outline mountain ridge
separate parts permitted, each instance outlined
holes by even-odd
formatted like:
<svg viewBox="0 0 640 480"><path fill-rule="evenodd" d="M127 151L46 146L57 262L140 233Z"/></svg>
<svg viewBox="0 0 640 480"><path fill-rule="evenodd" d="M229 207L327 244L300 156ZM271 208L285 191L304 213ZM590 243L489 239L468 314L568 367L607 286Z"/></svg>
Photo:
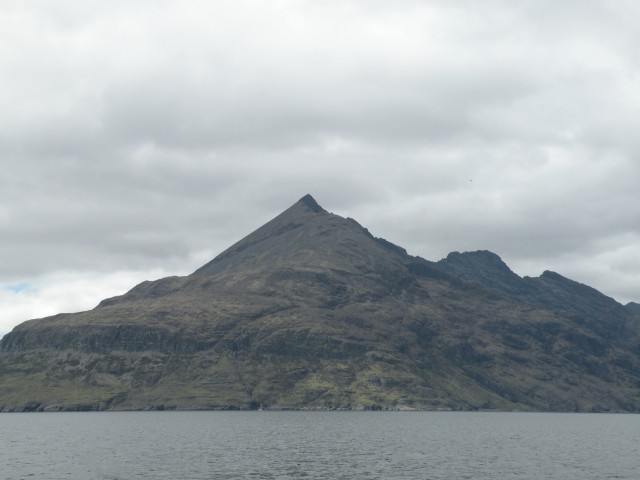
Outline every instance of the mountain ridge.
<svg viewBox="0 0 640 480"><path fill-rule="evenodd" d="M0 340L0 409L5 411L44 410L279 408L366 409L471 409L486 408L559 411L640 411L640 319L633 304L624 306L594 289L549 271L536 278L517 276L494 252L453 252L437 263L409 254L403 248L373 235L356 221L327 212L308 194L188 276L142 282L123 295L103 300L94 310L26 321Z"/></svg>

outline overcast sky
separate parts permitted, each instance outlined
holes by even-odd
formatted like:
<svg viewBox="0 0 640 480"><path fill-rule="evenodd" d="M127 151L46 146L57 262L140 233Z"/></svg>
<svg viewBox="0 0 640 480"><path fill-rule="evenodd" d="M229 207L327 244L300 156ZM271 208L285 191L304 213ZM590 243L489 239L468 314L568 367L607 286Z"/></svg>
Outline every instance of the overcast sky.
<svg viewBox="0 0 640 480"><path fill-rule="evenodd" d="M71 1L1 0L0 5L0 336L25 319L95 307L100 299L123 293L141 280L191 272L309 192L326 210L354 218L371 231L427 259L438 260L452 251L487 249L497 253L519 275L537 276L547 269L594 287L623 303L640 298L640 2L633 0L518 1L304 0Z"/></svg>

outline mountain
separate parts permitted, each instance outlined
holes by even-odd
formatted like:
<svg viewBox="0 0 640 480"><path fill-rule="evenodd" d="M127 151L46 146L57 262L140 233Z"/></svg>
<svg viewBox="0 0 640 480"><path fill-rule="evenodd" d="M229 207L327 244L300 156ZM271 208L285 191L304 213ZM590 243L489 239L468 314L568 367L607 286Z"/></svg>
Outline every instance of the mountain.
<svg viewBox="0 0 640 480"><path fill-rule="evenodd" d="M422 259L383 239L376 238L354 220L326 212L311 196L307 196L188 276L144 282L121 296L105 299L94 310L26 321L0 340L0 409L6 411L131 409L248 409L252 408L379 409L493 409L563 411L640 411L640 318L634 304L624 306L597 291L549 271L537 278L519 277L495 254L487 251L452 253L438 263Z"/></svg>

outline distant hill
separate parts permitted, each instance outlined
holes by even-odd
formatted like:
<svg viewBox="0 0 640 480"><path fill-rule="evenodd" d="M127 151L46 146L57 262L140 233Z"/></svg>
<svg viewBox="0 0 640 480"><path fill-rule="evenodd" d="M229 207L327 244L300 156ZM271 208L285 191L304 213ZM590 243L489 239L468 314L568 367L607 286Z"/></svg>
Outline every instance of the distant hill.
<svg viewBox="0 0 640 480"><path fill-rule="evenodd" d="M484 409L566 411L640 411L640 304L622 305L592 288L547 271L537 278L519 277L495 254L487 251L453 253L437 263L410 255L402 248L372 235L356 221L327 212L309 195L190 275L143 282L122 296L106 299L90 311L26 321L0 341L0 411L138 409Z"/></svg>

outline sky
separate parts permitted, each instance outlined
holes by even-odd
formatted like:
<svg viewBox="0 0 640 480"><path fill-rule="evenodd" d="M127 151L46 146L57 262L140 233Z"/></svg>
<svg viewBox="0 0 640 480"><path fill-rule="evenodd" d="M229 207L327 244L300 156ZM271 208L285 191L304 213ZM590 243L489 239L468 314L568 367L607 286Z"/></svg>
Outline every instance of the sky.
<svg viewBox="0 0 640 480"><path fill-rule="evenodd" d="M640 2L632 0L518 0L414 0L175 0L73 1L1 0L0 5L0 336L26 319L93 308L103 298L121 294L143 280L187 274L309 193L328 211L354 218L373 233L431 261L455 251L492 250L519 275L537 276L547 269L592 286L621 302L640 301L640 21Z"/></svg>

